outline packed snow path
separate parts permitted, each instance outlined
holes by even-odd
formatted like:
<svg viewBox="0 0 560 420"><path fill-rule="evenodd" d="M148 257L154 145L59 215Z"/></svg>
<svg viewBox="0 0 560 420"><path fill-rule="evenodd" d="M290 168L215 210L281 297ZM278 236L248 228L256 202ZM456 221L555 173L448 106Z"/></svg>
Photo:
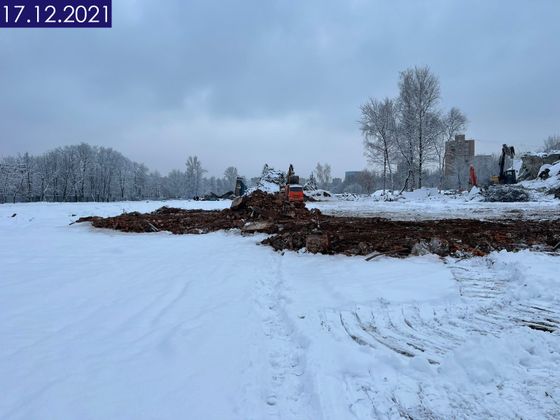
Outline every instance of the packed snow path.
<svg viewBox="0 0 560 420"><path fill-rule="evenodd" d="M151 211L163 203L118 203L110 204L44 204L0 205L0 419L173 419L177 418L264 419L445 418L560 418L560 308L560 281L557 275L559 256L526 252L493 254L487 257L461 261L428 256L401 260L382 258L368 262L360 258L273 252L270 248L256 245L260 237L243 237L233 231L205 235L129 234L91 229L88 225L68 225L78 217L88 215L113 215L125 210ZM167 205L211 208L225 204L180 202Z"/></svg>

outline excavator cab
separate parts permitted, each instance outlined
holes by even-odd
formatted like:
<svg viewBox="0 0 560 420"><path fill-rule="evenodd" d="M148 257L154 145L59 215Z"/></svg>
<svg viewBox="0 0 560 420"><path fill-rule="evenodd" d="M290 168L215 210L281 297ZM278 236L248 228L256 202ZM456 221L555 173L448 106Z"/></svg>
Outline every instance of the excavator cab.
<svg viewBox="0 0 560 420"><path fill-rule="evenodd" d="M502 178L502 184L515 184L517 181L516 176L516 172L514 169L505 170Z"/></svg>
<svg viewBox="0 0 560 420"><path fill-rule="evenodd" d="M303 187L299 184L300 180L299 176L295 175L295 172L292 164L290 164L288 171L286 175L285 196L286 200L290 202L304 202L304 198Z"/></svg>
<svg viewBox="0 0 560 420"><path fill-rule="evenodd" d="M302 202L304 201L304 197L303 188L301 185L297 184L289 184L287 185L286 186L286 197L288 201L293 202Z"/></svg>
<svg viewBox="0 0 560 420"><path fill-rule="evenodd" d="M517 182L516 175L516 171L513 169L505 169L506 165L506 161L508 157L512 162L515 155L515 151L514 147L503 144L502 148L502 152L499 161L500 170L498 178L500 184L514 184Z"/></svg>

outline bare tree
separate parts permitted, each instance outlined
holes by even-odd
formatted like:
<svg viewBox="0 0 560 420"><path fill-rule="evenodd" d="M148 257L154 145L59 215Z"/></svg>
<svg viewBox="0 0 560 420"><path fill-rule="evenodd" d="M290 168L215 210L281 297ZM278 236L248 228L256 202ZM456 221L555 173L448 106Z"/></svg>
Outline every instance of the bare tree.
<svg viewBox="0 0 560 420"><path fill-rule="evenodd" d="M149 173L147 181L147 194L149 198L154 199L162 199L168 197L164 193L164 186L165 184L164 179L158 171L153 171Z"/></svg>
<svg viewBox="0 0 560 420"><path fill-rule="evenodd" d="M79 201L85 201L85 191L86 181L88 177L88 173L90 172L93 159L94 151L90 145L83 143L76 147L76 155L78 171L78 183L77 187L79 191Z"/></svg>
<svg viewBox="0 0 560 420"><path fill-rule="evenodd" d="M128 159L121 155L117 153L116 160L117 158L116 167L116 176L118 187L118 194L120 199L123 200L128 196L128 190L130 187L130 180L133 174L133 165Z"/></svg>
<svg viewBox="0 0 560 420"><path fill-rule="evenodd" d="M22 186L23 193L27 202L31 202L33 200L34 184L36 164L34 159L27 152L18 158L19 162L19 165L24 182Z"/></svg>
<svg viewBox="0 0 560 420"><path fill-rule="evenodd" d="M315 171L317 182L319 187L323 189L328 189L332 181L331 170L331 166L326 163L322 165L318 162Z"/></svg>
<svg viewBox="0 0 560 420"><path fill-rule="evenodd" d="M226 182L226 187L228 191L232 191L236 188L235 187L238 175L239 177L238 171L236 167L231 166L226 169L224 173L224 177Z"/></svg>
<svg viewBox="0 0 560 420"><path fill-rule="evenodd" d="M197 197L200 193L203 176L206 171L202 167L201 163L197 156L189 156L186 163L187 169L186 173L187 181L187 193L189 197Z"/></svg>
<svg viewBox="0 0 560 420"><path fill-rule="evenodd" d="M172 198L182 198L186 196L187 182L185 173L175 169L170 172L167 177L167 187L168 195Z"/></svg>
<svg viewBox="0 0 560 420"><path fill-rule="evenodd" d="M25 186L26 175L24 166L22 162L21 156L16 157L9 157L3 158L0 167L0 179L2 183L1 187L3 191L4 201L10 200L14 203L18 200L18 196L23 197L23 193Z"/></svg>
<svg viewBox="0 0 560 420"><path fill-rule="evenodd" d="M375 185L375 173L366 169L364 169L360 174L358 178L358 183L366 194L370 194L374 191Z"/></svg>
<svg viewBox="0 0 560 420"><path fill-rule="evenodd" d="M392 161L394 153L397 148L397 109L393 100L386 97L382 102L371 98L368 103L361 106L362 117L360 121L361 129L364 136L364 142L365 154L370 162L382 164L383 170L383 193L385 194L387 183L387 172L389 172L391 183L391 188L394 189L392 171Z"/></svg>
<svg viewBox="0 0 560 420"><path fill-rule="evenodd" d="M401 135L404 140L401 144L401 152L409 166L409 174L412 190L415 186L414 170L418 176L418 187L421 188L424 165L430 158L433 147L433 143L436 136L434 118L438 113L437 107L440 100L440 88L438 78L432 73L428 67L415 67L403 71L400 76L399 88L400 92L399 97L401 128Z"/></svg>

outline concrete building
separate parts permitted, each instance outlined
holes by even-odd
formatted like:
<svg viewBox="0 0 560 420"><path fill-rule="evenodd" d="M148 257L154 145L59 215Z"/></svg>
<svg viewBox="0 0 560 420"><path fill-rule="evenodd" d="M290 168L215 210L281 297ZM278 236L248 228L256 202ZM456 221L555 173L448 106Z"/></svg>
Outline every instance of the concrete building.
<svg viewBox="0 0 560 420"><path fill-rule="evenodd" d="M332 179L331 187L330 188L332 192L337 193L342 192L342 188L343 180L340 178L337 177Z"/></svg>
<svg viewBox="0 0 560 420"><path fill-rule="evenodd" d="M464 166L468 168L471 163L472 165L475 154L475 140L472 139L468 140L465 139L465 135L456 135L454 140L447 142L445 146L445 169L444 167L445 176L452 176L458 168Z"/></svg>
<svg viewBox="0 0 560 420"><path fill-rule="evenodd" d="M344 183L347 185L355 184L359 183L360 179L360 175L362 174L362 171L346 171L345 174Z"/></svg>
<svg viewBox="0 0 560 420"><path fill-rule="evenodd" d="M475 139L466 140L465 135L456 135L454 140L448 141L445 145L445 163L444 167L445 187L450 188L465 189L468 187L469 175L469 166L474 163L475 149Z"/></svg>

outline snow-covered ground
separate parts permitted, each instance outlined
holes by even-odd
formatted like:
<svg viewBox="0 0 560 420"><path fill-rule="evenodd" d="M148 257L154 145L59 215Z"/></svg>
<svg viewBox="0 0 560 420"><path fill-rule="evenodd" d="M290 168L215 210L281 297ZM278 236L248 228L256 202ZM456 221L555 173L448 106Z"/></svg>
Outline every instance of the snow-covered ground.
<svg viewBox="0 0 560 420"><path fill-rule="evenodd" d="M88 224L68 224L82 215L115 215L125 210L151 211L165 203L141 203L0 205L0 419L250 419L479 418L560 418L560 335L528 328L533 322L556 326L560 315L559 256L527 252L495 254L470 260L441 259L431 256L397 259L381 258L366 262L363 258L274 252L271 248L256 245L262 236L242 236L235 232L220 232L206 235L130 234L92 229ZM227 207L229 202L166 202L171 206L212 209Z"/></svg>
<svg viewBox="0 0 560 420"><path fill-rule="evenodd" d="M543 164L539 170L539 175L546 170L548 170L549 176L547 179L543 179L537 178L533 180L527 180L520 183L523 187L535 190L547 190L560 189L560 161L553 164Z"/></svg>

